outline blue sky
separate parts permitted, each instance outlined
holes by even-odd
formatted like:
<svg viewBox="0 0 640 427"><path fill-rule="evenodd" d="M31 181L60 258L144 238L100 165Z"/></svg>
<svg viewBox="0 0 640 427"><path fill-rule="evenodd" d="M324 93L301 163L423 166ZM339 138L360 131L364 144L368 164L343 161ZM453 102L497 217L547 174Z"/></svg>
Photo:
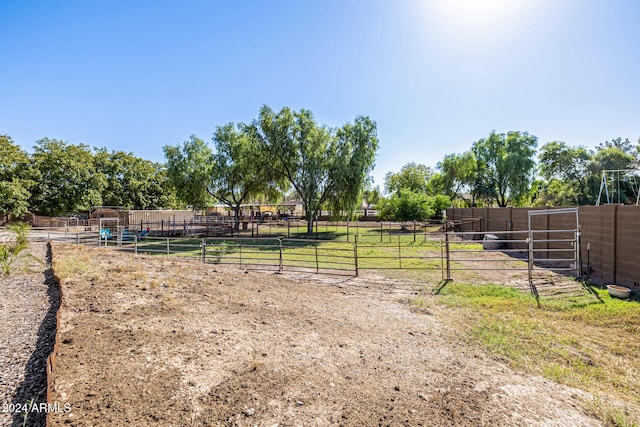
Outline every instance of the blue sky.
<svg viewBox="0 0 640 427"><path fill-rule="evenodd" d="M590 147L619 136L637 142L640 129L640 2L619 0L489 0L187 1L63 1L0 0L0 134L8 134L29 152L37 140L47 137L116 150L125 150L155 161L163 161L162 146L183 143L192 133L208 141L217 125L255 119L262 104L278 109L284 106L311 109L319 122L338 127L360 115L368 115L378 123L380 148L373 176L382 186L384 174L412 161L435 167L445 154L464 152L472 143L493 131L525 130L539 138L539 144L554 140Z"/></svg>

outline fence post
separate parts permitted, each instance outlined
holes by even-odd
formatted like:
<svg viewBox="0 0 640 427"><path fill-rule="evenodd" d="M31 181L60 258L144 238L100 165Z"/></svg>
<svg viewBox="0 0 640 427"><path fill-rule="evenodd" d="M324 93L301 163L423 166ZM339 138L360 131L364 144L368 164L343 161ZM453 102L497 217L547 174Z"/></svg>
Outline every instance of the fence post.
<svg viewBox="0 0 640 427"><path fill-rule="evenodd" d="M444 264L444 241L446 233L446 231L439 237L441 237L440 241L441 257L441 279L443 280L445 279Z"/></svg>
<svg viewBox="0 0 640 427"><path fill-rule="evenodd" d="M451 281L451 266L450 253L450 249L449 232L445 232L445 239L446 259L447 281Z"/></svg>
<svg viewBox="0 0 640 427"><path fill-rule="evenodd" d="M533 278L534 256L534 251L533 232L529 225L529 230L527 239L528 247L528 274L529 284L531 288L533 285Z"/></svg>
<svg viewBox="0 0 640 427"><path fill-rule="evenodd" d="M201 241L201 259L204 264L206 261L206 239L203 238Z"/></svg>
<svg viewBox="0 0 640 427"><path fill-rule="evenodd" d="M351 241L350 240L349 233L349 222L347 219L347 225L346 223L347 231L347 242Z"/></svg>
<svg viewBox="0 0 640 427"><path fill-rule="evenodd" d="M169 258L170 252L170 240L167 236L166 242L166 246L167 258Z"/></svg>
<svg viewBox="0 0 640 427"><path fill-rule="evenodd" d="M358 235L357 233L354 237L354 257L355 269L355 273L356 277L357 277L359 273L358 258Z"/></svg>
<svg viewBox="0 0 640 427"><path fill-rule="evenodd" d="M398 254L399 264L399 268L402 269L402 265L401 250L401 237L402 236L398 235ZM415 238L415 233L414 236Z"/></svg>
<svg viewBox="0 0 640 427"><path fill-rule="evenodd" d="M416 222L414 219L413 224L413 241L415 244L416 240Z"/></svg>
<svg viewBox="0 0 640 427"><path fill-rule="evenodd" d="M283 256L282 239L280 238L278 238L279 246L279 268L278 273L282 273L283 269Z"/></svg>
<svg viewBox="0 0 640 427"><path fill-rule="evenodd" d="M318 252L318 242L316 239L315 244L315 252L316 270L317 275L319 272Z"/></svg>
<svg viewBox="0 0 640 427"><path fill-rule="evenodd" d="M383 241L383 223L381 220L380 227L380 243L384 242Z"/></svg>
<svg viewBox="0 0 640 427"><path fill-rule="evenodd" d="M79 245L79 232L76 232L76 244Z"/></svg>
<svg viewBox="0 0 640 427"><path fill-rule="evenodd" d="M134 236L134 254L137 255L138 251L138 236L136 233Z"/></svg>
<svg viewBox="0 0 640 427"><path fill-rule="evenodd" d="M288 218L287 220L287 238L291 237L290 236L290 222Z"/></svg>

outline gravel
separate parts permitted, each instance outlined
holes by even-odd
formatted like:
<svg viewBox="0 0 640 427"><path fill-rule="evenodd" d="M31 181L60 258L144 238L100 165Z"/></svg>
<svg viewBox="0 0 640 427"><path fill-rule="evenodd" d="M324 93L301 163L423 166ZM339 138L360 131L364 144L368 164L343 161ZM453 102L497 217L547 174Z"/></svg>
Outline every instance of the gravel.
<svg viewBox="0 0 640 427"><path fill-rule="evenodd" d="M24 422L24 413L14 412L18 405L46 403L47 392L46 387L46 360L52 350L56 324L55 316L59 303L59 292L50 271L46 269L47 247L44 243L32 244L30 251L34 256L43 261L42 265L35 264L29 271L18 271L9 276L0 276L0 426L22 426ZM33 410L27 414L26 426L44 426L46 421L46 413Z"/></svg>

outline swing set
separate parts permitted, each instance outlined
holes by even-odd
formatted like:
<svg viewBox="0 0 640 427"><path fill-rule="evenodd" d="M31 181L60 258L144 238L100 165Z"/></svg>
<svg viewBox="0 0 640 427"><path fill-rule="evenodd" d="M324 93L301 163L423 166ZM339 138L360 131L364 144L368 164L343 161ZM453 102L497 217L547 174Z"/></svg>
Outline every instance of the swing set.
<svg viewBox="0 0 640 427"><path fill-rule="evenodd" d="M639 205L640 199L640 188L636 179L640 171L639 169L620 169L616 170L602 170L602 175L599 195L595 206L599 206L601 202L605 203L602 199L603 191L606 197L606 205L614 203L620 204L624 203L621 197L622 192L620 186L621 180L629 182L635 198L635 206ZM617 194L617 202L615 196Z"/></svg>

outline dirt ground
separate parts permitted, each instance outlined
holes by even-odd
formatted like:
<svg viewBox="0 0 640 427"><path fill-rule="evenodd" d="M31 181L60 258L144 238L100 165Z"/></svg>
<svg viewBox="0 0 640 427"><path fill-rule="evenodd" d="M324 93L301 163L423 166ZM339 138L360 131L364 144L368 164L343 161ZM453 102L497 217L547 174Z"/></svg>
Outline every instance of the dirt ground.
<svg viewBox="0 0 640 427"><path fill-rule="evenodd" d="M589 416L584 403L592 398L583 392L544 379L517 373L462 343L442 320L442 312L413 311L407 301L417 292L416 284L390 282L372 276L348 279L311 274L277 274L118 253L110 250L57 245L54 249L54 268L74 259L77 271L62 278L63 297L59 330L59 350L52 382L52 402L72 407L70 412L49 413L51 425L142 425L218 425L257 426L486 425L595 426L603 423Z"/></svg>

